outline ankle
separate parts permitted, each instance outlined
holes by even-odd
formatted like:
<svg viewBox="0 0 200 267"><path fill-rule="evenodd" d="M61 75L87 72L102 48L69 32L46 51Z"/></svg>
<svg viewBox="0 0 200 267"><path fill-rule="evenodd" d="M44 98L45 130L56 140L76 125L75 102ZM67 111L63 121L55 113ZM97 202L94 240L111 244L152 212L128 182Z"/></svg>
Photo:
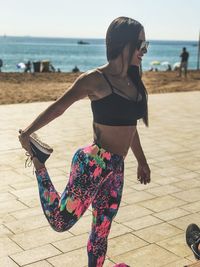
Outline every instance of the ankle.
<svg viewBox="0 0 200 267"><path fill-rule="evenodd" d="M32 161L33 161L34 166L36 170L37 171L41 169L45 168L45 165L39 161L36 157L33 157Z"/></svg>

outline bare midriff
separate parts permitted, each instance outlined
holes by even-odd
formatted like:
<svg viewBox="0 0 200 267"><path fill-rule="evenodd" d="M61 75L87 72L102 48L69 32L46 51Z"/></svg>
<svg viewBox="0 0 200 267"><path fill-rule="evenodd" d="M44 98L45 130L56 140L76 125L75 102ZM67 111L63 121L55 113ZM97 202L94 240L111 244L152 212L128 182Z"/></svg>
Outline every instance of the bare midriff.
<svg viewBox="0 0 200 267"><path fill-rule="evenodd" d="M96 123L93 123L94 133L94 142L96 143L106 150L112 153L120 155L124 157L126 156L131 145L132 140L136 131L136 126L112 126L104 125Z"/></svg>

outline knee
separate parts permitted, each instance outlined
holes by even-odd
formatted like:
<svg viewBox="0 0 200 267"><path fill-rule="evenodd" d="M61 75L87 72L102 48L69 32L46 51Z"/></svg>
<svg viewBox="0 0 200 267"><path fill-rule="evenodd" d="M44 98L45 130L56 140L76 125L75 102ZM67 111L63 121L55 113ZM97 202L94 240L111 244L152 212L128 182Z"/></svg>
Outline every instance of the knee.
<svg viewBox="0 0 200 267"><path fill-rule="evenodd" d="M107 237L109 234L111 225L111 221L106 217L104 217L104 220L100 223L102 224L96 225L95 230L96 233L100 240L106 238L107 238Z"/></svg>
<svg viewBox="0 0 200 267"><path fill-rule="evenodd" d="M61 225L54 225L50 224L51 228L55 231L59 233L61 233L67 231L71 228L71 226Z"/></svg>
<svg viewBox="0 0 200 267"><path fill-rule="evenodd" d="M64 221L65 220L59 220L53 219L55 220L48 220L49 223L52 229L57 232L64 232L70 229L73 225L72 223Z"/></svg>

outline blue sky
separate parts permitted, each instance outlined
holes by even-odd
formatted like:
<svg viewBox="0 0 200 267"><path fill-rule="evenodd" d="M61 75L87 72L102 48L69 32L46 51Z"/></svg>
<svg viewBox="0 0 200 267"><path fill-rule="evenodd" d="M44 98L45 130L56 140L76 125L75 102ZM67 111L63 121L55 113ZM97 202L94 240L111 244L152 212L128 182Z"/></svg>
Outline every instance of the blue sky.
<svg viewBox="0 0 200 267"><path fill-rule="evenodd" d="M147 39L172 40L197 40L200 27L200 0L83 0L0 0L0 35L7 35L61 37L104 38L107 28L112 20L119 16L127 16L138 20L144 25Z"/></svg>

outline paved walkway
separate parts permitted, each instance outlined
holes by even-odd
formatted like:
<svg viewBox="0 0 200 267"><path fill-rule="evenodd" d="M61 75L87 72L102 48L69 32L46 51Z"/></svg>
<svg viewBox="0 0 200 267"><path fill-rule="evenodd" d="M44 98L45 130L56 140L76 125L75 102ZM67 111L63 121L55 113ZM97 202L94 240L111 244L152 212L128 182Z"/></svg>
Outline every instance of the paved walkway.
<svg viewBox="0 0 200 267"><path fill-rule="evenodd" d="M125 262L132 267L158 267L163 266L178 267L194 261L192 253L185 244L185 230L188 224L194 222L200 225L200 92L176 93L149 96L150 129L145 128L141 123L138 127L142 144L152 170L152 183L146 186L138 184L136 177L136 163L134 157L130 152L126 160L125 184L121 206L113 224L110 236L105 267L112 267L114 263ZM91 222L91 210L87 211L83 217L70 231L63 233L54 232L48 225L40 206L36 181L31 169L24 169L24 154L17 140L17 132L19 127L24 127L41 111L50 103L32 103L0 106L1 122L0 136L1 140L0 153L0 169L1 173L0 186L0 266L5 267L23 266L34 267L47 267L52 266L61 267L87 267L87 260L86 245ZM89 143L92 139L91 114L89 104L86 99L75 104L62 116L39 132L54 148L54 152L47 164L52 179L57 189L61 192L65 186L72 156L77 148Z"/></svg>

